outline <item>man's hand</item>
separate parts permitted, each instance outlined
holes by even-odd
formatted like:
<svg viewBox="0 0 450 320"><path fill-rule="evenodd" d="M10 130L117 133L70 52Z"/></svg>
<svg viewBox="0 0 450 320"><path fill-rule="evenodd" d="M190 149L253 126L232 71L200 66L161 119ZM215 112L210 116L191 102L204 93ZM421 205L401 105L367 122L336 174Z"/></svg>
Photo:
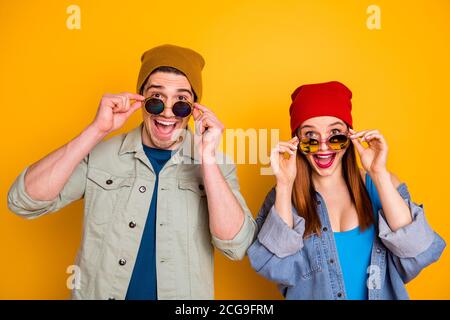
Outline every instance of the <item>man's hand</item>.
<svg viewBox="0 0 450 320"><path fill-rule="evenodd" d="M92 125L95 128L100 132L106 135L122 127L128 118L137 110L141 107L142 103L146 98L142 95L124 92L126 93L114 94L105 94L101 99L97 113ZM136 101L131 105L130 100Z"/></svg>
<svg viewBox="0 0 450 320"><path fill-rule="evenodd" d="M195 123L195 141L202 163L215 163L216 150L219 146L224 129L224 125L218 119L213 112L204 106L197 103L194 106L193 115Z"/></svg>

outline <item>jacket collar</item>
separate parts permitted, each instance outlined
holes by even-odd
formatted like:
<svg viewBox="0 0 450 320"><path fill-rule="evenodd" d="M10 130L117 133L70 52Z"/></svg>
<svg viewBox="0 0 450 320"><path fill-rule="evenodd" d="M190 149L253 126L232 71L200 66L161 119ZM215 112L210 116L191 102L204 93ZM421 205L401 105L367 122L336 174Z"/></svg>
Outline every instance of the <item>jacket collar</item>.
<svg viewBox="0 0 450 320"><path fill-rule="evenodd" d="M133 153L133 152L138 154L143 153L142 138L142 131L144 127L143 121L139 126L127 133L119 151L119 156L128 153ZM184 157L186 157L191 160L194 160L198 158L194 151L194 136L190 128L188 126L184 136L184 140L177 149L174 150L174 157L179 160Z"/></svg>

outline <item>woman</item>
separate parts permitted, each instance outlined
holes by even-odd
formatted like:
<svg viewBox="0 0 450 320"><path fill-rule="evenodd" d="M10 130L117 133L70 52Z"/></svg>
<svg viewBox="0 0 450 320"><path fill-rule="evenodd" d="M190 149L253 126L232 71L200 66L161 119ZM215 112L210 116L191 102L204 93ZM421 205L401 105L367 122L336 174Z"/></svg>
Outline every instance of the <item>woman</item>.
<svg viewBox="0 0 450 320"><path fill-rule="evenodd" d="M353 131L351 111L351 91L339 81L301 86L293 92L290 110L292 139L287 142L280 142L272 152L271 165L276 177L276 185L268 194L257 218L259 232L256 240L247 251L253 268L264 277L277 283L286 299L409 299L404 285L415 277L424 268L438 259L445 247L445 241L430 228L425 218L422 206L412 202L407 187L386 169L387 145L381 133L376 130ZM358 168L355 149L359 155L363 169Z"/></svg>

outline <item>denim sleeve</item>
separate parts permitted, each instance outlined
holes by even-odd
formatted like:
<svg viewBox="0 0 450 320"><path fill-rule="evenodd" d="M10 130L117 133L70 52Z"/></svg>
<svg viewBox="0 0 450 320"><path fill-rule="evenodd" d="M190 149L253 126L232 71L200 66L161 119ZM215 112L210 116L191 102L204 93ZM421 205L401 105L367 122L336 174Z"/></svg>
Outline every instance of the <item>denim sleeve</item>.
<svg viewBox="0 0 450 320"><path fill-rule="evenodd" d="M398 189L398 191L409 207L412 218L412 223L392 232L387 222L381 209L379 212L379 237L383 243L391 253L395 264L404 282L408 282L418 275L422 269L439 259L446 245L445 241L435 232L431 228L427 221L424 213L423 206L412 202L411 197L405 184L402 184Z"/></svg>
<svg viewBox="0 0 450 320"><path fill-rule="evenodd" d="M303 256L297 253L303 248L304 219L300 217L293 210L294 220L294 228L290 228L281 218L275 210L274 206L275 198L275 191L273 188L267 196L256 220L259 231L257 238L250 247L247 252L251 264L255 271L264 277L281 285L288 286L293 286L296 281L296 275L301 273L295 271L299 264L304 262L302 260Z"/></svg>

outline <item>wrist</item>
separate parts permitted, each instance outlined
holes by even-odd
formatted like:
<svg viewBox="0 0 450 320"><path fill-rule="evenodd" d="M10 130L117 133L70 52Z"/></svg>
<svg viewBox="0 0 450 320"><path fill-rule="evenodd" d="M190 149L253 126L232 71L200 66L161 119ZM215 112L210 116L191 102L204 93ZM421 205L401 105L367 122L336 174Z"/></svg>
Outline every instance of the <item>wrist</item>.
<svg viewBox="0 0 450 320"><path fill-rule="evenodd" d="M100 141L101 140L108 135L109 132L107 132L98 128L95 124L96 123L92 123L84 130L86 133L92 136L96 139Z"/></svg>
<svg viewBox="0 0 450 320"><path fill-rule="evenodd" d="M278 181L276 185L276 190L283 193L291 193L293 188L293 182L280 182Z"/></svg>
<svg viewBox="0 0 450 320"><path fill-rule="evenodd" d="M202 156L202 165L217 165L217 163L216 156L213 154L208 154L204 153Z"/></svg>
<svg viewBox="0 0 450 320"><path fill-rule="evenodd" d="M384 171L380 171L373 173L369 173L375 185L378 186L384 185L387 183L391 183L391 179L390 174L387 170L382 170Z"/></svg>
<svg viewBox="0 0 450 320"><path fill-rule="evenodd" d="M390 174L388 170L386 169L382 169L380 170L375 170L369 171L369 175L370 175L372 179L381 179L390 178Z"/></svg>
<svg viewBox="0 0 450 320"><path fill-rule="evenodd" d="M291 201L293 187L293 185L279 184L278 182L275 188L275 189L277 197L283 198L290 201L288 202L290 203Z"/></svg>

